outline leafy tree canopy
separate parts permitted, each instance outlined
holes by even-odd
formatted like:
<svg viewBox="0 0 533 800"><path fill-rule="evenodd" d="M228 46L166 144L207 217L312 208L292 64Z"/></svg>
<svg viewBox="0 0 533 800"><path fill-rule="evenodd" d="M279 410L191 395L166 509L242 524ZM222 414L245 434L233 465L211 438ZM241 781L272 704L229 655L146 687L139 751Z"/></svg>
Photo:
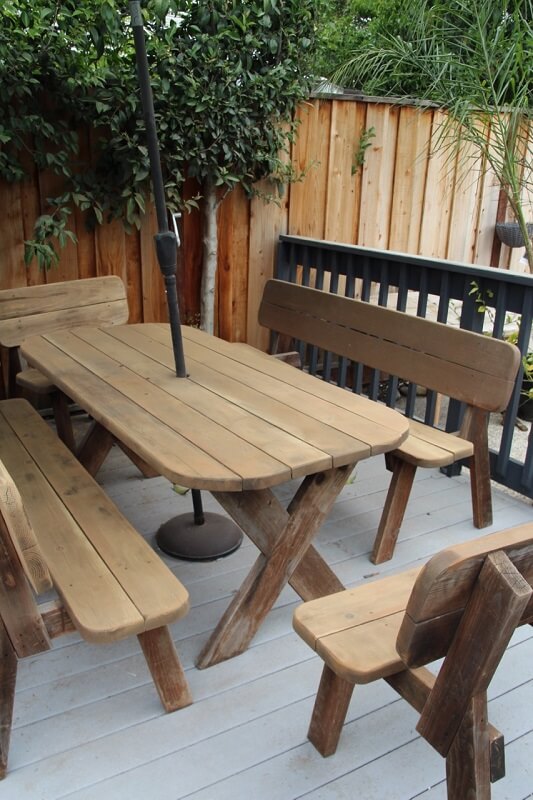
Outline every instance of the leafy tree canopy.
<svg viewBox="0 0 533 800"><path fill-rule="evenodd" d="M122 218L130 225L138 225L150 190L149 167L137 79L132 35L125 3L114 0L4 0L0 12L0 177L11 181L20 180L36 165L61 177L62 192L49 200L49 208L37 223L34 242L28 243L27 254L49 267L55 256L49 237L57 236L62 244L68 235L68 215L74 205L86 211L92 224L111 218ZM207 0L147 0L143 4L148 52L168 207L173 211L182 206L180 191L185 167L201 181L208 176L220 187L230 188L239 182L250 192L255 181L269 175L285 179L279 152L293 132L292 113L296 103L308 94L310 83L308 61L313 35L313 0ZM79 130L88 126L93 131L90 158L80 149Z"/></svg>

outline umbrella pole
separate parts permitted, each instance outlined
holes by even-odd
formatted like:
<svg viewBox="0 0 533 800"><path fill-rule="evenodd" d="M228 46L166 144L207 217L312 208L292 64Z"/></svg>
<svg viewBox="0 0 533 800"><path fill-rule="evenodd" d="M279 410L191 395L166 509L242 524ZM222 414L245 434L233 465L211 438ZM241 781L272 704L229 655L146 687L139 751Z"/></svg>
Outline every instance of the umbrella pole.
<svg viewBox="0 0 533 800"><path fill-rule="evenodd" d="M187 374L184 355L176 283L177 257L177 238L175 233L169 229L153 103L153 98L149 75L140 0L130 0L131 23L133 30L139 83L147 136L147 142L151 171L152 186L158 224L158 232L154 237L158 262L164 279L176 373L178 378L186 378ZM243 534L233 521L219 514L204 513L200 490L192 490L193 513L172 518L162 525L156 535L157 544L165 553L188 560L211 560L230 554L241 545Z"/></svg>

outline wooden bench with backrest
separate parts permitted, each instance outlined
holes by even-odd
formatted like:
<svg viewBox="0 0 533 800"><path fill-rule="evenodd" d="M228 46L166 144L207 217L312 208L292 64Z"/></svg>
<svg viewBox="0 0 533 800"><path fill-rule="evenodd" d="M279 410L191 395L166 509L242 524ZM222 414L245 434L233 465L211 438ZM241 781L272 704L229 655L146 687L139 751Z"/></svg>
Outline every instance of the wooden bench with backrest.
<svg viewBox="0 0 533 800"><path fill-rule="evenodd" d="M22 398L0 401L0 778L6 773L18 659L48 650L53 637L75 630L89 643L113 642L132 635L137 636L164 708L167 712L188 705L191 700L186 680L167 626L187 613L188 592L27 401ZM52 586L60 599L38 605L35 597Z"/></svg>
<svg viewBox="0 0 533 800"><path fill-rule="evenodd" d="M259 322L278 334L283 334L372 368L427 388L465 403L466 409L461 428L457 433L449 433L414 420L410 420L410 434L398 449L386 456L386 464L392 475L371 558L374 563L386 561L392 556L411 490L417 467L443 467L466 458L469 464L474 525L480 529L492 524L492 504L487 430L489 413L506 409L520 363L519 349L506 342L365 302L278 280L270 280L266 284L259 312Z"/></svg>
<svg viewBox="0 0 533 800"><path fill-rule="evenodd" d="M19 350L22 341L32 335L43 334L80 325L114 325L127 323L129 316L128 303L124 284L118 276L99 277L9 289L0 291L0 357L2 369L3 396L8 398L17 396L21 387L29 395L50 395L58 433L70 448L74 450L74 441L66 399L41 372L34 369L22 369Z"/></svg>
<svg viewBox="0 0 533 800"><path fill-rule="evenodd" d="M533 524L527 524L486 536L437 553L422 569L414 569L300 605L294 616L294 629L325 661L308 735L321 754L327 756L335 752L355 683L364 685L382 677L421 714L416 730L446 759L448 800L490 799L490 784L504 775L503 738L487 721L487 688L517 625L533 621ZM444 656L444 661L436 678L424 665Z"/></svg>

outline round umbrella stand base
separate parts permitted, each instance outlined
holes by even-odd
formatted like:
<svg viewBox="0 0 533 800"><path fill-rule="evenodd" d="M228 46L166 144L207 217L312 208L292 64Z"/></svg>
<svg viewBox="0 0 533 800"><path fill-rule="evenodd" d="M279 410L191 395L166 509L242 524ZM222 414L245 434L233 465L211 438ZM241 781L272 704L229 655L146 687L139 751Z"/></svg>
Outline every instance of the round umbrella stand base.
<svg viewBox="0 0 533 800"><path fill-rule="evenodd" d="M201 561L214 560L231 554L240 546L243 538L243 533L231 519L215 513L205 512L203 524L195 524L193 512L174 517L161 525L156 535L156 541L161 550L170 555L184 560Z"/></svg>

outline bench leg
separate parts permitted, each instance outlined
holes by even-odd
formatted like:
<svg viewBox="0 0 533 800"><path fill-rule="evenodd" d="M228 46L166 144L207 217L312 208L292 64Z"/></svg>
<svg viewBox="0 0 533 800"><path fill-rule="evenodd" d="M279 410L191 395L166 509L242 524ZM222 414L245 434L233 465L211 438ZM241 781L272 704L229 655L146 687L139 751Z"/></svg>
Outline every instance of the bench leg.
<svg viewBox="0 0 533 800"><path fill-rule="evenodd" d="M17 658L6 631L0 619L0 780L5 777L7 769L8 755L12 722L17 666Z"/></svg>
<svg viewBox="0 0 533 800"><path fill-rule="evenodd" d="M113 444L113 437L105 428L98 423L93 422L78 449L77 454L78 459L92 477L95 477L106 458Z"/></svg>
<svg viewBox="0 0 533 800"><path fill-rule="evenodd" d="M308 738L322 756L326 757L332 755L336 751L354 688L353 684L341 678L326 665L324 666L308 732Z"/></svg>
<svg viewBox="0 0 533 800"><path fill-rule="evenodd" d="M68 447L71 452L75 453L76 448L72 425L67 398L63 392L59 391L54 391L51 395L52 407L58 436L64 443Z"/></svg>
<svg viewBox="0 0 533 800"><path fill-rule="evenodd" d="M192 704L192 699L184 673L169 632L166 625L137 635L142 649L163 706L168 713Z"/></svg>
<svg viewBox="0 0 533 800"><path fill-rule="evenodd" d="M119 440L115 439L116 443L125 454L140 471L144 478L148 478L159 477L160 473L152 467L127 446Z"/></svg>
<svg viewBox="0 0 533 800"><path fill-rule="evenodd" d="M373 563L378 564L388 560L392 557L410 494L416 472L416 466L404 461L400 458L389 456L388 465L392 470L392 476L374 544L373 551L370 558Z"/></svg>
<svg viewBox="0 0 533 800"><path fill-rule="evenodd" d="M471 706L464 718L452 744L446 760L447 794L448 800L463 800L470 797L480 800L490 800L490 754L486 696L484 691L471 700Z"/></svg>
<svg viewBox="0 0 533 800"><path fill-rule="evenodd" d="M478 528L490 526L493 520L490 475L490 461L488 445L488 413L482 410L468 407L466 411L464 420L461 429L461 434L474 444L474 454L470 459L469 463L474 526Z"/></svg>

